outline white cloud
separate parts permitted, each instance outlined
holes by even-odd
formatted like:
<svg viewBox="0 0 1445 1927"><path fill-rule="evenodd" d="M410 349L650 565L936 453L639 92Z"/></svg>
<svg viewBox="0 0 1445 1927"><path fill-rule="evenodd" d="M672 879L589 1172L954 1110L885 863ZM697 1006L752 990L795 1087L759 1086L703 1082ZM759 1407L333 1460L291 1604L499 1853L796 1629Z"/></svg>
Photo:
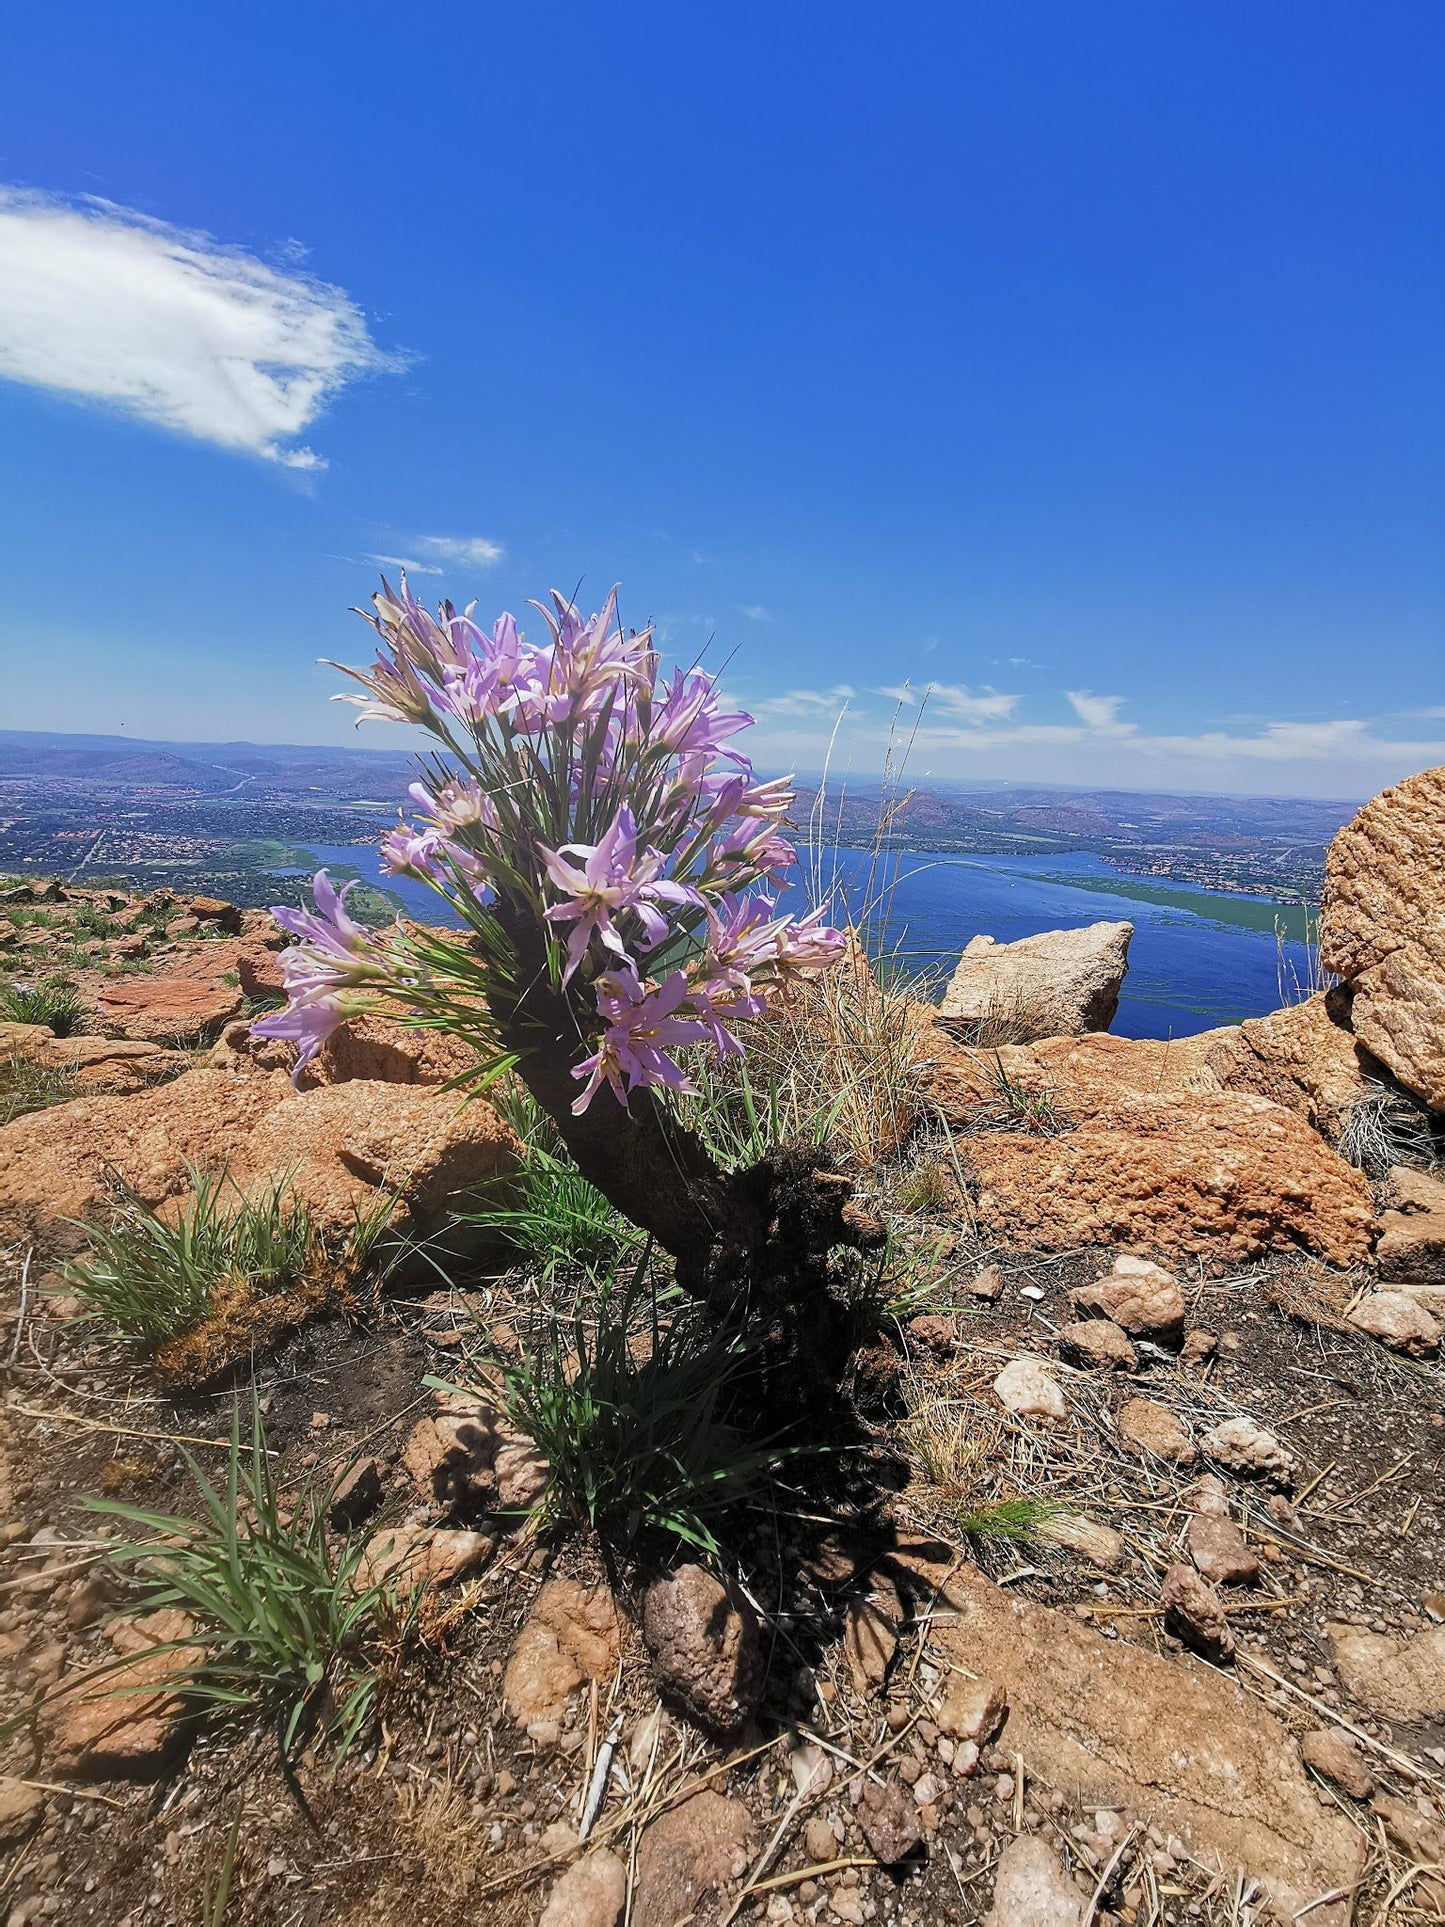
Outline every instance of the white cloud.
<svg viewBox="0 0 1445 1927"><path fill-rule="evenodd" d="M296 469L320 469L322 459L296 440L344 385L361 376L403 364L374 345L362 312L342 290L294 270L283 273L241 250L94 198L76 200L0 186L0 377L113 407L166 428Z"/></svg>
<svg viewBox="0 0 1445 1927"><path fill-rule="evenodd" d="M881 687L878 693L898 703L923 705L931 714L937 712L975 722L1009 718L1020 700L1018 696L995 691L990 688L974 691L966 686L931 683L920 692L908 684Z"/></svg>
<svg viewBox="0 0 1445 1927"><path fill-rule="evenodd" d="M772 621L772 614L766 606L758 604L738 605L738 613L748 620L755 623L764 623Z"/></svg>
<svg viewBox="0 0 1445 1927"><path fill-rule="evenodd" d="M760 719L787 716L816 716L822 713L837 712L856 697L857 691L848 684L838 684L827 690L795 689L781 696L750 704L750 711Z"/></svg>
<svg viewBox="0 0 1445 1927"><path fill-rule="evenodd" d="M487 568L502 559L504 552L502 546L487 538L478 536L462 537L432 535L415 537L416 544L423 552L440 560L456 562L472 568Z"/></svg>
<svg viewBox="0 0 1445 1927"><path fill-rule="evenodd" d="M438 576L444 573L439 566L400 556L376 553L371 553L364 558L369 562L384 568L390 567L412 574L420 574Z"/></svg>
<svg viewBox="0 0 1445 1927"><path fill-rule="evenodd" d="M1098 730L1114 729L1123 732L1133 733L1135 725L1118 723L1118 711L1126 699L1119 696L1100 696L1085 690L1065 692L1068 701L1079 717L1088 727Z"/></svg>

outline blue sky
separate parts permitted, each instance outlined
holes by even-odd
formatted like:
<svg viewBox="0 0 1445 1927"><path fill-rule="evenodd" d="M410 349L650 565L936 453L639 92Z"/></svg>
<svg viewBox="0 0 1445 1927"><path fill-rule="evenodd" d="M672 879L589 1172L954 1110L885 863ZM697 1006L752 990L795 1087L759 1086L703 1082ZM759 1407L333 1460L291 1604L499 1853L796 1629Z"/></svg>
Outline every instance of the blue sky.
<svg viewBox="0 0 1445 1927"><path fill-rule="evenodd" d="M1440 76L1445 16L1437 3L1189 6L1130 0L837 8L799 4L516 8L145 5L27 8L7 23L0 207L0 505L7 583L0 619L0 726L340 742L350 726L315 658L365 653L356 617L381 555L424 565L417 586L497 609L578 580L591 605L620 578L626 613L688 659L704 644L758 718L761 763L814 768L843 704L842 756L875 768L895 701L937 683L913 757L916 775L1354 796L1445 756L1445 365Z"/></svg>

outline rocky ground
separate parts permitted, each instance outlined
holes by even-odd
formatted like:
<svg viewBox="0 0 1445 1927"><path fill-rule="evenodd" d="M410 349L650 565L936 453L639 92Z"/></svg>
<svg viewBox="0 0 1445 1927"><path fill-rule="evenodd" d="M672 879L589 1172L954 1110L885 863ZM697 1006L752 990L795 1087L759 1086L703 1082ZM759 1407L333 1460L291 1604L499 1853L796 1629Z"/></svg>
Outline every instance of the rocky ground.
<svg viewBox="0 0 1445 1927"><path fill-rule="evenodd" d="M533 1509L546 1500L547 1467L498 1399L497 1363L570 1298L567 1272L457 1237L451 1212L526 1154L487 1106L458 1113L443 1080L458 1067L450 1046L376 1021L336 1040L303 1091L245 1034L241 997L264 997L275 966L264 935L219 906L174 934L161 925L148 969L73 978L87 1006L75 1043L152 1045L167 1055L140 1074L129 1057L0 1128L0 1242L8 1252L0 1648L0 1919L123 1924L543 1921L550 1927L752 1921L1094 1923L1445 1920L1445 1183L1437 1160L1441 1032L1429 1023L1445 968L1412 934L1408 973L1381 980L1392 877L1416 921L1445 786L1403 785L1361 814L1335 866L1339 959L1358 971L1372 1026L1367 1049L1352 1023L1352 984L1258 1022L1167 1047L1097 1033L985 1048L923 1010L908 1018L907 1116L852 1153L891 1253L876 1295L894 1359L852 1425L815 1441L742 1509L722 1561L624 1554ZM223 1473L237 1389L254 1381L282 1494L331 1496L330 1543L389 1571L413 1610L381 1637L377 1716L339 1767L325 1746L279 1768L274 1733L198 1718L175 1686L174 1625L120 1611L96 1493L162 1511L194 1507L182 1450ZM436 1259L391 1272L388 1287L264 1309L208 1333L207 1345L153 1365L79 1319L63 1266L123 1182L158 1206L223 1161L243 1186L283 1166L318 1218L335 1227L383 1193L400 1239ZM0 1035L15 1075L51 1068L58 1040L32 1024ZM215 999L180 1048L146 1011ZM1345 959L1358 876L1371 862L1370 927Z"/></svg>

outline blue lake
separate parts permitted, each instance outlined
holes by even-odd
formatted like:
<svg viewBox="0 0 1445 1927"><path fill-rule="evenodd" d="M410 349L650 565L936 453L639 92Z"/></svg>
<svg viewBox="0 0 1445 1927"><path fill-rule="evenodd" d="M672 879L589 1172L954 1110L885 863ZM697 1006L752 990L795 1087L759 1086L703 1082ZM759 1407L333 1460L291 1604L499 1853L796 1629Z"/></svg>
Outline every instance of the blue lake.
<svg viewBox="0 0 1445 1927"><path fill-rule="evenodd" d="M1153 878L1129 876L1089 854L1016 857L909 854L889 859L882 919L887 939L914 968L950 969L967 941L983 932L1003 941L1101 920L1129 920L1136 927L1115 1032L1130 1037L1177 1037L1269 1012L1280 1004L1281 949L1273 925L1280 918L1298 932L1301 913L1261 898L1229 895ZM415 880L384 877L375 846L307 845L318 865L381 884L421 921L453 922L440 898ZM865 851L839 850L825 856L824 879L838 922L863 907L872 861ZM1305 980L1308 957L1303 943L1291 939L1283 945L1284 968ZM787 899L801 908L805 893L796 888Z"/></svg>

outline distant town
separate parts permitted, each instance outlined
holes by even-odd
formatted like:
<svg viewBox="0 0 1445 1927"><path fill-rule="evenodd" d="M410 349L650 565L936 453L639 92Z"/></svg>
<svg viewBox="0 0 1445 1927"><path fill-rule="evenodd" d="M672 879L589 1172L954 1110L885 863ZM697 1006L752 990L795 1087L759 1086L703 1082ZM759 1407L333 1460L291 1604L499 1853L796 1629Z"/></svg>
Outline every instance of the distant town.
<svg viewBox="0 0 1445 1927"><path fill-rule="evenodd" d="M293 895L313 849L373 843L405 799L414 772L407 756L375 751L279 746L138 743L116 738L0 731L0 872L211 892L250 908ZM1326 843L1355 810L1351 802L1057 789L1034 785L940 785L883 794L876 782L800 794L798 833L828 843L944 853L1037 856L1087 851L1127 874L1294 903L1318 903Z"/></svg>

